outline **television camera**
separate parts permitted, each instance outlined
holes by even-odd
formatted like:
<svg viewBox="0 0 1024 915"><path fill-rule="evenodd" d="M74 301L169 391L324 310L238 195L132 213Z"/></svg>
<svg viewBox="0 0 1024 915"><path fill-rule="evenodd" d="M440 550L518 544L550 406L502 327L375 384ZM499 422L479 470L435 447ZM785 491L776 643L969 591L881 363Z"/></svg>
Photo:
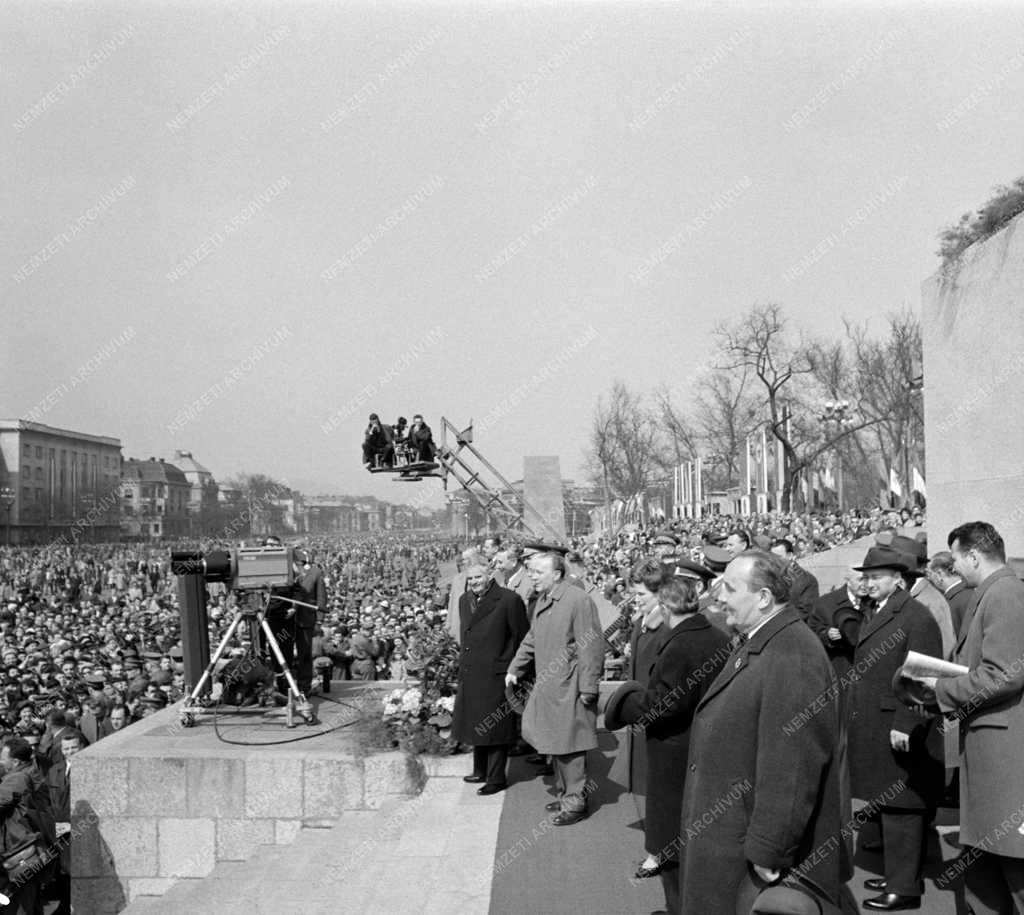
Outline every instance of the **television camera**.
<svg viewBox="0 0 1024 915"><path fill-rule="evenodd" d="M172 552L171 557L171 573L180 576L199 576L207 583L223 583L237 595L236 613L233 620L194 688L184 702L180 714L181 722L184 727L193 727L197 715L207 709L201 698L206 685L214 676L219 662L240 629L245 658L232 658L233 668L247 674L262 667L259 650L261 633L288 684L286 724L293 728L295 711L309 724L315 723L315 714L309 700L299 689L266 617L266 610L271 598L295 605L311 606L295 599L288 593L295 581L295 551L291 547L265 546L203 552Z"/></svg>
<svg viewBox="0 0 1024 915"><path fill-rule="evenodd" d="M192 574L201 574L208 583L224 583L233 591L249 591L290 586L294 581L294 550L289 547L243 547L233 551L215 550L205 554L200 552L173 552L171 556L172 573L177 575Z"/></svg>

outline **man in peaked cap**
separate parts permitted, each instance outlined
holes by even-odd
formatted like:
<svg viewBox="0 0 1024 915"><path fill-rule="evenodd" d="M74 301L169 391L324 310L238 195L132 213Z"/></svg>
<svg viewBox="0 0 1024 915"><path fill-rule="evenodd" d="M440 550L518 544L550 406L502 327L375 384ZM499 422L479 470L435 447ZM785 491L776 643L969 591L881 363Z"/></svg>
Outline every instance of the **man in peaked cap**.
<svg viewBox="0 0 1024 915"><path fill-rule="evenodd" d="M656 559L665 565L671 565L675 562L678 545L678 540L676 536L670 532L664 531L657 534L652 543L653 552Z"/></svg>
<svg viewBox="0 0 1024 915"><path fill-rule="evenodd" d="M870 547L862 565L854 568L864 574L868 594L875 603L875 610L864 618L854 653L848 731L851 794L878 811L877 820L881 830L884 878L870 879L865 886L881 893L862 904L870 910L889 911L918 908L924 888L922 876L927 822L944 793L945 771L939 717L922 715L901 704L894 695L893 680L911 650L933 657L942 657L942 638L932 614L903 589L903 576L909 569L907 556L890 546ZM877 828L871 820L861 831L860 840L865 850L877 850Z"/></svg>

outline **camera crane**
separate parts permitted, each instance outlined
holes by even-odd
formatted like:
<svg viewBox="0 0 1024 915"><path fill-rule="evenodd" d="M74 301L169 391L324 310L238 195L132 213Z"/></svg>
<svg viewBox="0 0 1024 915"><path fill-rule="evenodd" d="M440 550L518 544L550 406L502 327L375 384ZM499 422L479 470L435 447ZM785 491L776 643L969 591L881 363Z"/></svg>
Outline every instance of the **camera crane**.
<svg viewBox="0 0 1024 915"><path fill-rule="evenodd" d="M527 536L560 538L560 534L543 520L543 518L481 452L473 443L473 423L461 431L446 418L442 416L441 439L432 462L414 461L410 453L396 451L394 466L376 466L369 469L373 473L392 473L397 482L419 482L426 478L440 478L447 492L449 484L449 478L453 479L495 523L499 529L521 532ZM539 519L541 530L525 521L527 511L533 519Z"/></svg>

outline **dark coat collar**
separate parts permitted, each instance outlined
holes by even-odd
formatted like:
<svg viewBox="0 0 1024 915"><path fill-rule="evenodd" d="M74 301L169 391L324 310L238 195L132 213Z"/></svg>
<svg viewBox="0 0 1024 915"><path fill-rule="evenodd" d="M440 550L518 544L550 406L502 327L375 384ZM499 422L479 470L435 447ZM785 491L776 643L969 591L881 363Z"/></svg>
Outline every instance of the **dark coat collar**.
<svg viewBox="0 0 1024 915"><path fill-rule="evenodd" d="M858 644L862 643L870 636L893 621L898 613L913 599L907 590L900 588L889 597L880 611L876 611L866 626L862 627L858 640Z"/></svg>
<svg viewBox="0 0 1024 915"><path fill-rule="evenodd" d="M483 593L476 600L476 607L467 622L466 629L471 628L496 608L500 594L500 587L492 579ZM471 592L467 592L471 603L473 599Z"/></svg>
<svg viewBox="0 0 1024 915"><path fill-rule="evenodd" d="M687 633L711 628L711 623L699 612L689 618L681 622L674 628L668 631L668 635L664 639L658 649L658 654L662 653L670 642ZM669 623L662 624L667 627Z"/></svg>
<svg viewBox="0 0 1024 915"><path fill-rule="evenodd" d="M723 690L739 672L747 666L747 660L750 655L761 653L769 642L781 631L791 625L803 623L799 613L794 607L788 605L766 623L745 643L736 648L730 656L720 674L712 684L702 700L699 707L703 707L712 697Z"/></svg>

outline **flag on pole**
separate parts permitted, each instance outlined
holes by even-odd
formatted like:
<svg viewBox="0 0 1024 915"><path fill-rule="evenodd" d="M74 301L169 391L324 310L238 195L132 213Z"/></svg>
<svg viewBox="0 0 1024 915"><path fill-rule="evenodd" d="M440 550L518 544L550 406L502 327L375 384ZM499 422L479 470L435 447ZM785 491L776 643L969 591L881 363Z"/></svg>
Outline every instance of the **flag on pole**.
<svg viewBox="0 0 1024 915"><path fill-rule="evenodd" d="M927 498L925 481L916 466L912 468L912 487L913 491L920 493L923 497Z"/></svg>
<svg viewBox="0 0 1024 915"><path fill-rule="evenodd" d="M832 491L836 490L835 476L833 470L830 466L826 466L821 472L820 478L823 488Z"/></svg>
<svg viewBox="0 0 1024 915"><path fill-rule="evenodd" d="M895 467L891 467L889 477L889 490L898 499L903 497L903 490L897 474Z"/></svg>

